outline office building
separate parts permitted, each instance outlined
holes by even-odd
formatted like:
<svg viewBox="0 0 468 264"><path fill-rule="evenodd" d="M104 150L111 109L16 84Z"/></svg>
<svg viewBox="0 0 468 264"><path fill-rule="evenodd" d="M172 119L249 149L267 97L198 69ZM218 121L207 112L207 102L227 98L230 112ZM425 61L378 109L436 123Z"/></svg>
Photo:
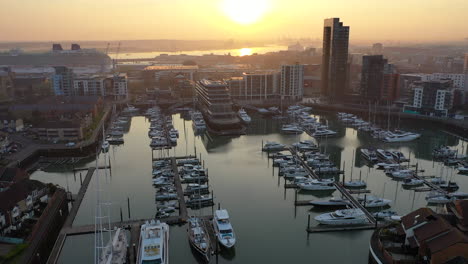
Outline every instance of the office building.
<svg viewBox="0 0 468 264"><path fill-rule="evenodd" d="M437 80L435 81L431 81L415 82L411 85L412 93L410 104L405 106L405 110L409 110L423 114L426 114L440 116L446 116L453 106L454 96L453 82L450 80Z"/></svg>
<svg viewBox="0 0 468 264"><path fill-rule="evenodd" d="M293 100L302 100L304 93L304 65L296 64L294 65L282 65L281 70L280 96L282 99Z"/></svg>
<svg viewBox="0 0 468 264"><path fill-rule="evenodd" d="M321 65L319 64L311 64L309 65L304 65L304 96L311 96L316 97L320 95L321 89Z"/></svg>
<svg viewBox="0 0 468 264"><path fill-rule="evenodd" d="M452 80L454 88L464 89L468 92L467 80L466 82L468 74L464 74L446 73L434 73L429 76L430 80L443 80L445 79Z"/></svg>
<svg viewBox="0 0 468 264"><path fill-rule="evenodd" d="M383 99L382 97L384 78L384 68L387 63L387 59L384 59L382 55L373 55L369 56L364 56L363 58L361 78L361 90L360 94L367 100L378 101Z"/></svg>
<svg viewBox="0 0 468 264"><path fill-rule="evenodd" d="M344 26L342 22L339 21L339 18L324 19L323 49L322 66L322 95L326 96L333 101L343 99L345 93L347 80L348 58L349 32L349 26Z"/></svg>
<svg viewBox="0 0 468 264"><path fill-rule="evenodd" d="M128 83L127 76L124 72L119 74L115 74L107 77L106 82L107 82L106 87L106 94L107 96L111 96L115 99L124 99L128 98Z"/></svg>
<svg viewBox="0 0 468 264"><path fill-rule="evenodd" d="M105 78L101 76L95 75L91 76L84 76L76 77L73 82L73 86L75 95L80 96L104 96L106 95L105 90Z"/></svg>
<svg viewBox="0 0 468 264"><path fill-rule="evenodd" d="M66 67L61 66L57 67L53 67L55 68L55 72L52 77L53 83L53 90L55 95L60 96L72 96L74 95L73 86L73 71Z"/></svg>

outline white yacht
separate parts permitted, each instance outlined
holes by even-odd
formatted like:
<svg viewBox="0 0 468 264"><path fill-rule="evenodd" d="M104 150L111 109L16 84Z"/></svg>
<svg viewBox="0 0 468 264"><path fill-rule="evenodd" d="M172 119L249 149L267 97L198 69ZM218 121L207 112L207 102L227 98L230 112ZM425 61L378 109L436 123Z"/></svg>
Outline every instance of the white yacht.
<svg viewBox="0 0 468 264"><path fill-rule="evenodd" d="M127 257L127 248L128 244L127 237L124 231L120 228L118 228L115 233L111 241L109 241L107 245L101 253L100 257L99 264L122 264L126 263Z"/></svg>
<svg viewBox="0 0 468 264"><path fill-rule="evenodd" d="M459 174L468 174L468 165L464 165L466 166L461 166L457 168Z"/></svg>
<svg viewBox="0 0 468 264"><path fill-rule="evenodd" d="M391 154L394 158L394 160L400 163L402 162L406 162L410 160L404 156L406 155L404 155L401 151L393 150L395 151L390 151Z"/></svg>
<svg viewBox="0 0 468 264"><path fill-rule="evenodd" d="M391 176L395 178L402 179L409 178L407 177L412 177L416 174L415 173L413 170L409 170L407 169L405 170L397 170L390 173Z"/></svg>
<svg viewBox="0 0 468 264"><path fill-rule="evenodd" d="M243 108L241 108L238 112L238 114L242 121L247 124L251 122L251 118Z"/></svg>
<svg viewBox="0 0 468 264"><path fill-rule="evenodd" d="M389 206L392 201L388 199L381 198L370 195L368 195L363 198L358 198L358 200L365 208L369 208L384 207Z"/></svg>
<svg viewBox="0 0 468 264"><path fill-rule="evenodd" d="M314 206L317 207L346 207L351 205L351 203L348 199L338 198L330 198L332 199L324 200L310 201L309 203Z"/></svg>
<svg viewBox="0 0 468 264"><path fill-rule="evenodd" d="M288 124L290 125L283 125L281 129L281 132L285 134L302 134L304 131L298 125L292 124Z"/></svg>
<svg viewBox="0 0 468 264"><path fill-rule="evenodd" d="M151 222L147 222L141 226L140 238L139 243L139 250L137 256L137 264L151 264L149 263L168 264L169 262L169 227L167 224L157 221L151 220Z"/></svg>
<svg viewBox="0 0 468 264"><path fill-rule="evenodd" d="M405 187L411 187L420 186L424 184L424 181L419 179L413 178L407 178L402 182L402 186Z"/></svg>
<svg viewBox="0 0 468 264"><path fill-rule="evenodd" d="M319 215L314 218L321 224L328 225L353 225L368 224L369 222L366 216L362 210L358 209L342 209L344 210L339 210L332 212Z"/></svg>
<svg viewBox="0 0 468 264"><path fill-rule="evenodd" d="M285 149L285 145L274 142L267 142L263 147L262 151L281 151Z"/></svg>
<svg viewBox="0 0 468 264"><path fill-rule="evenodd" d="M310 181L306 181L308 182L303 182L298 184L298 186L301 190L308 191L331 191L336 190L336 188L333 182L326 182Z"/></svg>
<svg viewBox="0 0 468 264"><path fill-rule="evenodd" d="M293 143L292 146L296 149L302 152L307 151L314 151L318 150L318 146L313 142L310 140L303 140L305 141L296 142L298 143Z"/></svg>
<svg viewBox="0 0 468 264"><path fill-rule="evenodd" d="M214 229L216 237L220 244L227 248L231 248L235 245L236 241L236 237L235 235L229 218L228 211L224 209L220 209L222 210L216 210L214 215L213 222Z"/></svg>
<svg viewBox="0 0 468 264"><path fill-rule="evenodd" d="M318 129L316 130L311 135L311 136L316 137L325 137L334 136L338 133L337 132L327 129Z"/></svg>
<svg viewBox="0 0 468 264"><path fill-rule="evenodd" d="M393 161L393 156L390 151L389 151L382 149L378 149L376 150L378 157L379 157L384 160L387 161Z"/></svg>
<svg viewBox="0 0 468 264"><path fill-rule="evenodd" d="M371 162L378 162L378 160L377 155L375 151L370 149L361 149L360 151L363 157L364 157Z"/></svg>
<svg viewBox="0 0 468 264"><path fill-rule="evenodd" d="M365 188L367 185L365 181L361 180L349 180L351 181L346 181L344 184L345 187L350 188Z"/></svg>
<svg viewBox="0 0 468 264"><path fill-rule="evenodd" d="M451 202L457 199L456 197L445 194L447 193L439 192L431 192L425 197L426 201L430 204L446 204Z"/></svg>
<svg viewBox="0 0 468 264"><path fill-rule="evenodd" d="M389 132L386 137L385 136L382 140L386 142L392 143L397 142L407 142L412 141L419 138L421 135L421 134L409 132L394 132L396 133Z"/></svg>

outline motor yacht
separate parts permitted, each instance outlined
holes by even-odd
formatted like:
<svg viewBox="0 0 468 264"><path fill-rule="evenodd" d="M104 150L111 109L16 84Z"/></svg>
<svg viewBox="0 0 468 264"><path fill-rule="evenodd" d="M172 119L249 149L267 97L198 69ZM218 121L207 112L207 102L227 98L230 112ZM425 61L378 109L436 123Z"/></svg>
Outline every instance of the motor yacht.
<svg viewBox="0 0 468 264"><path fill-rule="evenodd" d="M151 220L151 222L147 222L141 226L140 234L139 247L136 264L142 264L150 263L169 264L169 227L167 224L157 221Z"/></svg>
<svg viewBox="0 0 468 264"><path fill-rule="evenodd" d="M272 151L280 151L284 150L286 146L285 145L274 142L268 142L263 146L262 150L267 152Z"/></svg>
<svg viewBox="0 0 468 264"><path fill-rule="evenodd" d="M229 215L227 210L223 209L219 210L216 210L214 216L213 221L213 225L216 237L219 243L223 246L227 248L231 248L235 245L236 241L236 237L232 226L230 220Z"/></svg>
<svg viewBox="0 0 468 264"><path fill-rule="evenodd" d="M243 122L247 124L251 122L251 118L243 108L241 108L238 112L238 114L240 118Z"/></svg>
<svg viewBox="0 0 468 264"><path fill-rule="evenodd" d="M339 210L332 212L323 214L315 217L315 220L321 224L328 225L357 225L368 224L369 222L366 216L362 210L358 209L342 209L344 210Z"/></svg>
<svg viewBox="0 0 468 264"><path fill-rule="evenodd" d="M377 154L376 154L375 150L369 149L361 149L360 151L363 157L367 159L369 161L375 163L373 162L378 162Z"/></svg>

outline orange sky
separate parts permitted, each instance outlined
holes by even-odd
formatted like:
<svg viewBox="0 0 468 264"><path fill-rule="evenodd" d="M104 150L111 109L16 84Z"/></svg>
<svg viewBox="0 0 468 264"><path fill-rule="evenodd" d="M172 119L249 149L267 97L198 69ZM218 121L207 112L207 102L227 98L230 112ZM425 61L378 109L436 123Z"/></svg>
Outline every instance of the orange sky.
<svg viewBox="0 0 468 264"><path fill-rule="evenodd" d="M259 20L247 25L235 22L223 8L224 0L18 0L12 1L2 0L0 11L0 41L14 41L81 40L165 39L277 39L281 37L300 37L321 38L323 19L329 17L340 17L347 25L351 26L351 41L415 41L419 42L432 41L460 41L468 36L468 0L462 0L247 0L240 0L240 10L250 10L259 1L265 2L268 7L260 16Z"/></svg>

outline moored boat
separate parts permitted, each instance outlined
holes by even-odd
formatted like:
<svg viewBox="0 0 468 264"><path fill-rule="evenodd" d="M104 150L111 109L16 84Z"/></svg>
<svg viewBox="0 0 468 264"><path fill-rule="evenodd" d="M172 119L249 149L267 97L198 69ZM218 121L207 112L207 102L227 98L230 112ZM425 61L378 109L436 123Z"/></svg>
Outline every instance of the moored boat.
<svg viewBox="0 0 468 264"><path fill-rule="evenodd" d="M216 237L219 243L223 246L227 248L231 248L235 245L236 241L236 237L231 224L229 216L228 211L224 209L219 209L221 210L216 210L214 215L213 222L214 229Z"/></svg>
<svg viewBox="0 0 468 264"><path fill-rule="evenodd" d="M167 224L157 221L151 220L151 222L147 222L141 226L139 245L139 248L137 256L137 264L155 263L162 264L169 264L169 227Z"/></svg>

